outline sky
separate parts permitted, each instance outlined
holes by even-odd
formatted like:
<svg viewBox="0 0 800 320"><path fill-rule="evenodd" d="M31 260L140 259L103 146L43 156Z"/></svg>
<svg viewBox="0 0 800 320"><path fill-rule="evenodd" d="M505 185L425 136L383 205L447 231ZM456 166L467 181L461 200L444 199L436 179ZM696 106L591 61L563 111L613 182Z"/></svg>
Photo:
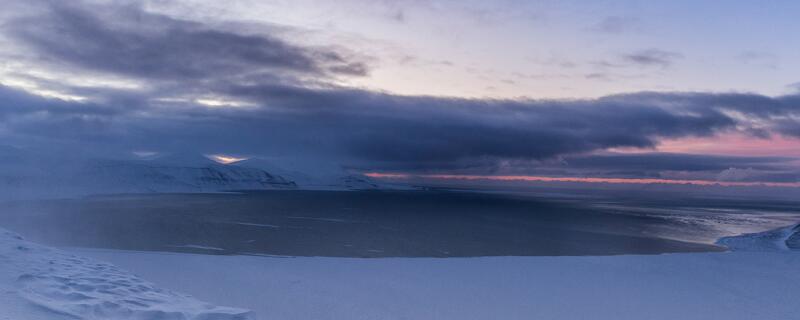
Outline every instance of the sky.
<svg viewBox="0 0 800 320"><path fill-rule="evenodd" d="M800 45L787 39L787 34L799 30L794 14L800 7L796 1L773 1L766 3L738 1L541 1L331 1L302 0L270 2L252 1L220 4L201 13L179 5L152 6L181 15L204 19L233 19L276 23L314 32L301 41L316 43L339 43L375 59L370 77L351 80L352 84L404 94L443 95L462 97L539 98L597 97L610 94L649 90L668 91L741 91L774 95L791 93L797 80L794 70L799 68ZM209 5L204 0L190 3L190 7Z"/></svg>
<svg viewBox="0 0 800 320"><path fill-rule="evenodd" d="M8 147L96 157L131 157L178 153L206 154L229 160L256 157L283 161L342 166L377 178L417 176L456 178L582 179L642 183L730 183L800 185L800 44L791 37L800 31L797 1L356 1L263 1L235 0L220 2L190 0L102 1L0 1L0 137Z"/></svg>

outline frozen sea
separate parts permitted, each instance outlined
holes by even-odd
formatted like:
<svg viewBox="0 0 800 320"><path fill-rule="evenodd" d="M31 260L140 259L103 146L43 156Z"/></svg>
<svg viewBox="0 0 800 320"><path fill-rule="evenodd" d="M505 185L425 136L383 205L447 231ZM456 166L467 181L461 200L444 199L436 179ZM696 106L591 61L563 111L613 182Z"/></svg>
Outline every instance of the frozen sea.
<svg viewBox="0 0 800 320"><path fill-rule="evenodd" d="M237 193L124 195L58 200L7 203L0 215L1 226L24 235L28 239L53 246L231 255L366 257L578 256L585 255L652 254L683 252L711 252L725 250L716 241L722 237L768 230L797 223L799 203L788 201L713 199L651 195L636 196L613 194L506 194L451 191L266 191Z"/></svg>

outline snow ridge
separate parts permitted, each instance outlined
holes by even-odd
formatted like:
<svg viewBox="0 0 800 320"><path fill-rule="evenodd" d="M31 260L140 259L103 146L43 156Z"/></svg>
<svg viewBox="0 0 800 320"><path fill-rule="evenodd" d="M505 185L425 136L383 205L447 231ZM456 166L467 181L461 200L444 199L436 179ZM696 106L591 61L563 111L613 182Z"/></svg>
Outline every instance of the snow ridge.
<svg viewBox="0 0 800 320"><path fill-rule="evenodd" d="M95 261L29 242L16 234L0 229L0 269L1 279L16 279L11 283L0 283L2 289L11 288L12 293L52 314L54 318L63 317L79 319L142 319L165 320L246 320L254 318L253 312L242 309L216 306L202 302L190 296L159 288L153 284L121 270L110 264Z"/></svg>

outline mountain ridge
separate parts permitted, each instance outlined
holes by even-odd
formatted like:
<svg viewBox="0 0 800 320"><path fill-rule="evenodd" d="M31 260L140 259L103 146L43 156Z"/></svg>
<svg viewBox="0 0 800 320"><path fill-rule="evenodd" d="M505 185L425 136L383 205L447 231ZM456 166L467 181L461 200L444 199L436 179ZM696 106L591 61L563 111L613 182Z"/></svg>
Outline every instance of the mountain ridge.
<svg viewBox="0 0 800 320"><path fill-rule="evenodd" d="M262 190L323 189L346 190L377 189L382 187L365 177L343 171L330 173L324 177L316 177L299 172L268 165L266 161L243 161L226 164L217 162L201 155L174 154L150 159L105 159L101 158L83 159L78 158L58 159L18 149L2 148L0 152L0 199L26 199L64 197L75 197L100 194L188 192L219 192L239 190Z"/></svg>

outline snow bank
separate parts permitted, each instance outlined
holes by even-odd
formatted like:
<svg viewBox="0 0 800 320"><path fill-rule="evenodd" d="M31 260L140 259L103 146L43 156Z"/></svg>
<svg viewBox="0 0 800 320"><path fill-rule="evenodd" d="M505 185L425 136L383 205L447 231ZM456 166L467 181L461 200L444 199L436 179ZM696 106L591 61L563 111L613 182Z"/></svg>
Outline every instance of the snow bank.
<svg viewBox="0 0 800 320"><path fill-rule="evenodd" d="M148 282L108 264L81 257L26 241L16 234L0 229L0 290L4 295L0 300L0 319L58 319L113 319L194 320L244 320L253 318L252 312L241 309L220 307L198 301L194 298L159 288Z"/></svg>

